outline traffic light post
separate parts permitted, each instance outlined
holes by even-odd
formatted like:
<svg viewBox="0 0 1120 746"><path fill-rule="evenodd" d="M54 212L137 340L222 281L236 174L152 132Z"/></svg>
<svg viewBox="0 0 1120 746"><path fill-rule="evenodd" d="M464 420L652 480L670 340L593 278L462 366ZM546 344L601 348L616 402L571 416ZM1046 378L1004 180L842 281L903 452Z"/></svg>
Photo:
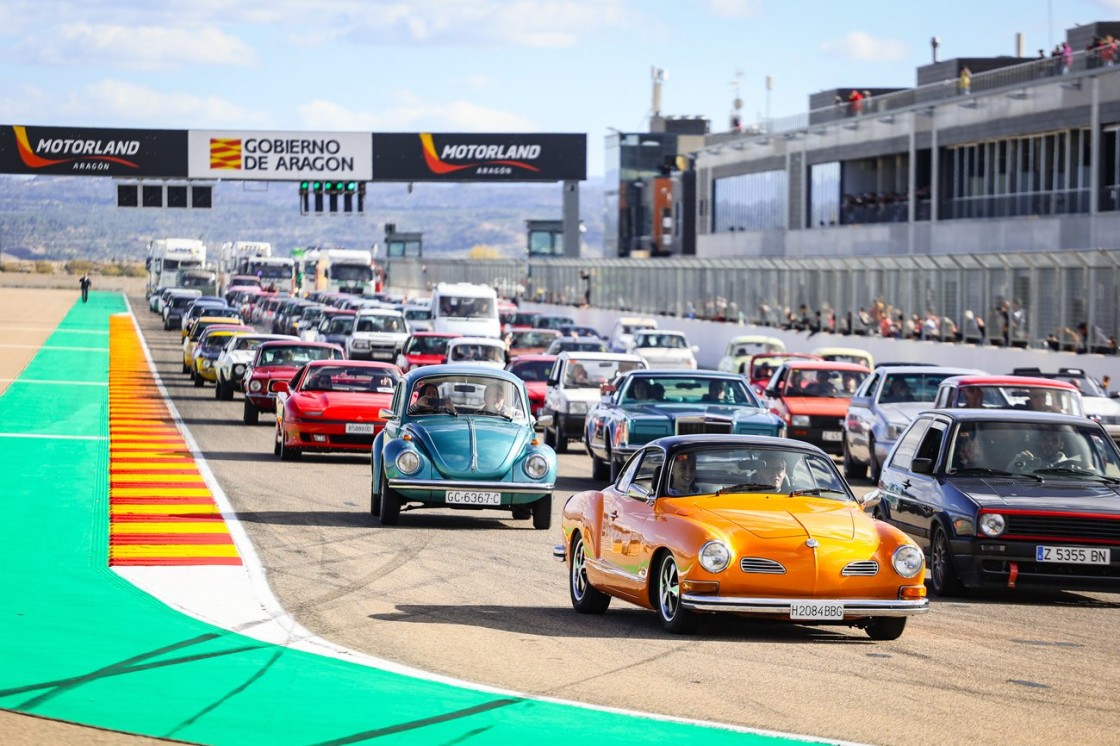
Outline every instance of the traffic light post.
<svg viewBox="0 0 1120 746"><path fill-rule="evenodd" d="M326 212L332 214L345 214L364 213L365 182L347 181L304 180L299 183L300 207L301 214L320 214Z"/></svg>

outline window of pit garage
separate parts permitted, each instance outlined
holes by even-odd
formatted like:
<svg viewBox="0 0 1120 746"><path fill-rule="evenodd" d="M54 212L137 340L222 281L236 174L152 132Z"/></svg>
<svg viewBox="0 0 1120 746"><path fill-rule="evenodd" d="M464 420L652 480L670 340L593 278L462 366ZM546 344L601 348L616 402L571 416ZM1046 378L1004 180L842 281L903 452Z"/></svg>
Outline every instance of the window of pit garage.
<svg viewBox="0 0 1120 746"><path fill-rule="evenodd" d="M930 419L921 419L916 421L904 435L898 444L890 460L890 466L905 470L909 470L913 459L924 436L930 424Z"/></svg>

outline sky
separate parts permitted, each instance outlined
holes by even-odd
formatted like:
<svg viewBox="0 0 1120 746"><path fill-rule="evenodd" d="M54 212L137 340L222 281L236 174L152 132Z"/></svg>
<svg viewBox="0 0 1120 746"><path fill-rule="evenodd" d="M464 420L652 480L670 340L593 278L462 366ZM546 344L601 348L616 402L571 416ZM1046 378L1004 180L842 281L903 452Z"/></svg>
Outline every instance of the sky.
<svg viewBox="0 0 1120 746"><path fill-rule="evenodd" d="M665 70L660 109L662 115L708 117L712 132L727 131L737 92L744 124L806 112L810 94L829 89L908 87L915 85L917 67L931 62L931 36L940 38L939 59L1014 55L1016 33L1022 33L1027 57L1052 48L1072 25L1120 19L1120 0L942 0L930 2L751 0L181 0L109 1L0 0L0 124L176 129L247 129L300 131L399 132L583 133L588 137L588 176L603 175L603 141L612 129L646 132L652 110L652 69Z"/></svg>

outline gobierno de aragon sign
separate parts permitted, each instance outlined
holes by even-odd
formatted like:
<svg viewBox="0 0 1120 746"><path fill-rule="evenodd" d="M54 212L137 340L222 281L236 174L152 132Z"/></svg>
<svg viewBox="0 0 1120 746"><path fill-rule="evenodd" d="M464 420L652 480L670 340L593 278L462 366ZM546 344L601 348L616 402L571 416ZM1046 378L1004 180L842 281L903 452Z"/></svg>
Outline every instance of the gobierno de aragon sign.
<svg viewBox="0 0 1120 746"><path fill-rule="evenodd" d="M543 133L373 133L230 130L160 130L8 125L0 125L0 173L105 176L136 178L266 181L332 180L433 182L580 181L586 180L586 135Z"/></svg>

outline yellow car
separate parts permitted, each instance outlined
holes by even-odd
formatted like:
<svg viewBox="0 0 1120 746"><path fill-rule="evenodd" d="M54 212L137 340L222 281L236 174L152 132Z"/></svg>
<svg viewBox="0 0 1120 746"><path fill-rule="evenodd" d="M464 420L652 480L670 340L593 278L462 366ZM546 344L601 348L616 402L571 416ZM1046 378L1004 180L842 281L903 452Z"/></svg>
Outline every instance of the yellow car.
<svg viewBox="0 0 1120 746"><path fill-rule="evenodd" d="M200 336L197 343L194 347L192 361L192 379L195 386L200 387L208 382L217 384L216 361L232 337L250 333L254 331L251 327L216 324L206 328Z"/></svg>
<svg viewBox="0 0 1120 746"><path fill-rule="evenodd" d="M864 366L869 369L874 369L873 356L867 351L860 348L840 347L823 347L812 350L812 353L828 361L853 363Z"/></svg>

